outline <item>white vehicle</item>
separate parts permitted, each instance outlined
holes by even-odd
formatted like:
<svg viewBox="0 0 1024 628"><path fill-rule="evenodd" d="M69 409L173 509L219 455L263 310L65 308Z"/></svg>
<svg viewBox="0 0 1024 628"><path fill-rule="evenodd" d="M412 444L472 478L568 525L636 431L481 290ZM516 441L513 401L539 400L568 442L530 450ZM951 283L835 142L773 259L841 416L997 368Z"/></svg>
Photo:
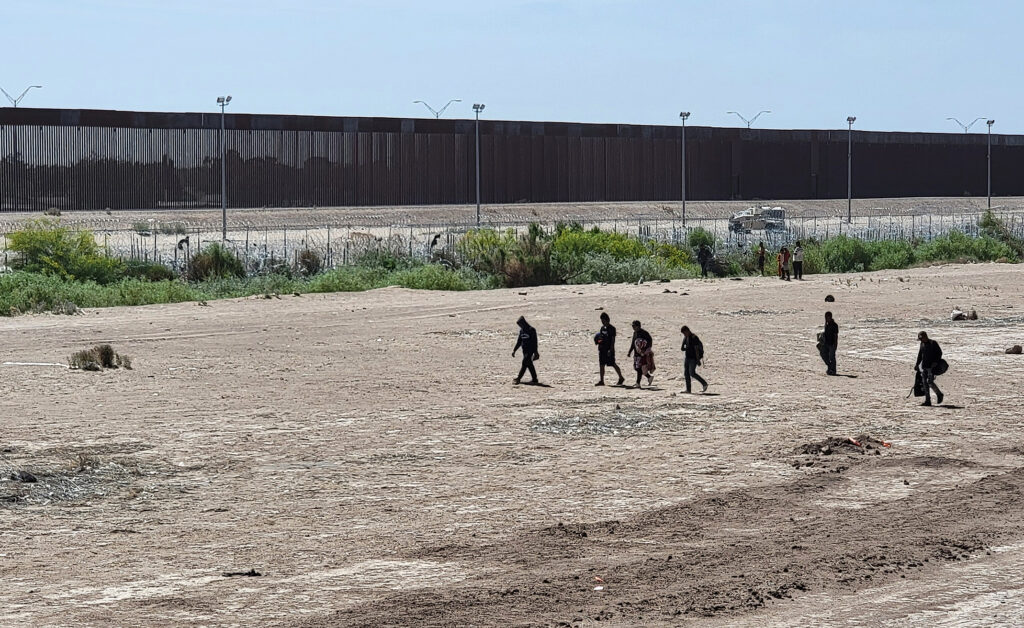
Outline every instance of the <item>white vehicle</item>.
<svg viewBox="0 0 1024 628"><path fill-rule="evenodd" d="M752 207L742 211L734 213L729 220L729 230L740 233L750 233L754 231L775 231L786 230L785 221L786 217L785 210L781 207L760 206L762 207Z"/></svg>

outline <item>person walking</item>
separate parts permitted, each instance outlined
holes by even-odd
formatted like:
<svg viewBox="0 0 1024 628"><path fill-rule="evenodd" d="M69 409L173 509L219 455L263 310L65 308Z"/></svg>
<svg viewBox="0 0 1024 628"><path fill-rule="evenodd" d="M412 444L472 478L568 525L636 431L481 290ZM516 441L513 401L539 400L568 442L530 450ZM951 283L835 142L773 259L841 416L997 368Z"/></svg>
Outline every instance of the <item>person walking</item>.
<svg viewBox="0 0 1024 628"><path fill-rule="evenodd" d="M604 377L606 367L612 367L618 376L617 386L621 386L624 382L624 378L619 367L616 362L615 355L615 343L617 334L617 330L610 322L610 316L605 312L600 313L600 320L602 324L601 329L595 337L595 343L598 347L599 367L600 378L596 386L605 386Z"/></svg>
<svg viewBox="0 0 1024 628"><path fill-rule="evenodd" d="M520 316L517 321L520 330L516 344L512 353L513 357L515 356L517 351L522 347L522 363L520 371L513 383L518 385L528 370L533 380L527 383L533 385L539 384L534 363L540 357L538 351L538 339L536 330L529 324L523 316Z"/></svg>
<svg viewBox="0 0 1024 628"><path fill-rule="evenodd" d="M826 375L837 376L836 354L838 343L839 328L833 317L832 312L825 312L825 320L824 331L820 334L818 345L820 356L827 366Z"/></svg>
<svg viewBox="0 0 1024 628"><path fill-rule="evenodd" d="M937 404L942 405L944 395L935 383L935 377L945 372L948 366L942 358L942 350L939 343L929 338L925 331L919 331L918 338L920 344L915 369L921 376L926 400L920 405L925 406L931 406L931 390L935 391Z"/></svg>
<svg viewBox="0 0 1024 628"><path fill-rule="evenodd" d="M691 379L694 379L702 385L702 392L706 392L708 387L708 382L696 373L696 368L701 365L704 353L703 345L698 336L692 333L688 326L681 326L681 331L683 338L681 349L684 355L684 374L686 386L686 393L691 393Z"/></svg>
<svg viewBox="0 0 1024 628"><path fill-rule="evenodd" d="M801 280L803 279L803 271L804 251L801 242L797 241L792 255L793 263L793 273L794 279Z"/></svg>
<svg viewBox="0 0 1024 628"><path fill-rule="evenodd" d="M787 247L782 247L780 251L781 261L780 278L790 282L790 271L791 253Z"/></svg>
<svg viewBox="0 0 1024 628"><path fill-rule="evenodd" d="M636 383L634 388L641 388L641 376L647 376L648 386L652 384L655 367L653 349L653 341L651 335L643 329L640 321L635 319L632 323L633 334L629 351L626 356L632 355L636 374Z"/></svg>
<svg viewBox="0 0 1024 628"><path fill-rule="evenodd" d="M702 243L698 248L697 259L701 269L701 274L702 278L707 278L709 265L713 256L711 249L706 243Z"/></svg>
<svg viewBox="0 0 1024 628"><path fill-rule="evenodd" d="M761 276L763 277L765 273L766 249L763 241L760 241L759 246L757 250L757 266Z"/></svg>

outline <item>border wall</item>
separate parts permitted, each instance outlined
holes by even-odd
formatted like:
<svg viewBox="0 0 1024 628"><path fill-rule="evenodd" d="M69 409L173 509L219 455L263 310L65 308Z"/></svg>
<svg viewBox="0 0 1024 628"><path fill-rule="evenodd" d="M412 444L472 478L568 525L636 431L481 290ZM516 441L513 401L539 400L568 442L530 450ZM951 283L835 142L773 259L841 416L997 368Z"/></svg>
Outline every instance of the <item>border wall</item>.
<svg viewBox="0 0 1024 628"><path fill-rule="evenodd" d="M230 114L223 120L229 207L298 207L463 204L475 202L475 124L474 120L334 117ZM166 113L88 110L0 108L0 211L139 209L220 207L221 202L220 113ZM681 127L632 125L480 120L482 203L669 201L681 196ZM845 199L847 186L847 130L776 130L688 126L686 130L687 198L691 200ZM852 135L854 197L986 196L987 135L854 131ZM997 196L1024 195L1024 136L992 135L992 190Z"/></svg>

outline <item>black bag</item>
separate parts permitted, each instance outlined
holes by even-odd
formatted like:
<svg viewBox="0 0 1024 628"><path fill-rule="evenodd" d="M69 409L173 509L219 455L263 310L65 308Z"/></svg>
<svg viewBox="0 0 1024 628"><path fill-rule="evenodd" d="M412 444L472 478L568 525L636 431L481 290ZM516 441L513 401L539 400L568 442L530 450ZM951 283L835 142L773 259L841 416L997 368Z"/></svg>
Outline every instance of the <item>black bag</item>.
<svg viewBox="0 0 1024 628"><path fill-rule="evenodd" d="M926 395L927 390L925 385L924 378L922 373L918 371L915 375L915 380L913 388L913 395L916 397L922 397Z"/></svg>
<svg viewBox="0 0 1024 628"><path fill-rule="evenodd" d="M939 360L932 369L932 375L937 376L941 375L947 372L949 367L948 363L943 359L940 358Z"/></svg>

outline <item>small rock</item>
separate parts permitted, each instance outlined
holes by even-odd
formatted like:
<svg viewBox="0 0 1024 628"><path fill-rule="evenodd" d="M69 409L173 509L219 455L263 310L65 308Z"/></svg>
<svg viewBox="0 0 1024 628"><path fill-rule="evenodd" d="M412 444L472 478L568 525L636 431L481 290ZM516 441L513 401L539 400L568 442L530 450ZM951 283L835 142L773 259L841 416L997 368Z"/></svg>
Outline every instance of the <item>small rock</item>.
<svg viewBox="0 0 1024 628"><path fill-rule="evenodd" d="M950 316L952 321L959 321L966 320L966 314L958 308L954 308Z"/></svg>
<svg viewBox="0 0 1024 628"><path fill-rule="evenodd" d="M976 311L972 309L968 315L967 318L969 320L978 320L978 315Z"/></svg>
<svg viewBox="0 0 1024 628"><path fill-rule="evenodd" d="M10 479L15 481L19 481L25 483L33 483L37 482L37 478L32 473L22 470L15 472L10 473Z"/></svg>
<svg viewBox="0 0 1024 628"><path fill-rule="evenodd" d="M1006 349L1005 354L1016 354L1018 355L1024 353L1024 348L1020 345L1014 345Z"/></svg>
<svg viewBox="0 0 1024 628"><path fill-rule="evenodd" d="M904 479L903 482L904 485L909 486L910 484L910 482L909 481Z"/></svg>
<svg viewBox="0 0 1024 628"><path fill-rule="evenodd" d="M830 303L835 301L835 299L833 295L827 295L825 298L825 302L829 302Z"/></svg>

